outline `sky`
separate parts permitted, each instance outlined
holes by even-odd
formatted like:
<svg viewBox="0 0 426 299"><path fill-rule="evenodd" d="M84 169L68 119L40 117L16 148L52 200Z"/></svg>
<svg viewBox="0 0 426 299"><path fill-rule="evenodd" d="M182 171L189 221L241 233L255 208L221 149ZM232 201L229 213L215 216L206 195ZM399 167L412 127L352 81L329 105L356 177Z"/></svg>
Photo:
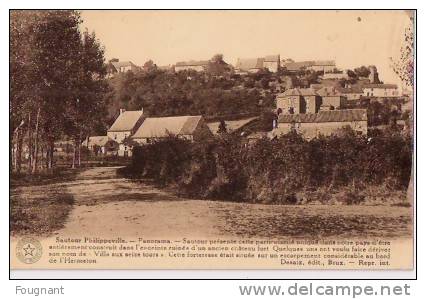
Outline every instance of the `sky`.
<svg viewBox="0 0 426 299"><path fill-rule="evenodd" d="M386 83L401 83L390 66L390 57L398 58L405 30L410 21L407 13L402 11L98 11L82 11L82 27L95 32L105 50L106 59L119 58L121 62L129 60L138 65L143 65L145 61L151 59L159 66L174 64L178 61L195 60L207 60L217 53L223 54L225 61L235 65L238 58L262 57L266 55L280 54L282 59L290 58L296 61L305 60L335 60L338 67L344 69L358 67L362 65L377 65L380 79Z"/></svg>

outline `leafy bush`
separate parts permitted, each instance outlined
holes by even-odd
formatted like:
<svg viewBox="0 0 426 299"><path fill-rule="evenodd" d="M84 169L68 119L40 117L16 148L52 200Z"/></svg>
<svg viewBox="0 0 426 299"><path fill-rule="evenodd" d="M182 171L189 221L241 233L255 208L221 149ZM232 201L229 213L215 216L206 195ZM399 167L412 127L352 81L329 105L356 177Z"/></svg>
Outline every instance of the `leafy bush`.
<svg viewBox="0 0 426 299"><path fill-rule="evenodd" d="M379 134L370 139L364 136L358 136L349 130L343 130L339 135L327 137L322 136L310 141L305 140L295 133L290 133L275 140L263 139L249 145L244 138L225 133L213 139L200 142L189 142L172 136L134 149L131 170L132 176L147 177L162 185L175 184L186 196L227 200L267 203L294 204L299 203L336 201L346 204L359 204L372 197L363 191L370 185L381 186L389 190L406 190L411 172L411 139L400 134Z"/></svg>

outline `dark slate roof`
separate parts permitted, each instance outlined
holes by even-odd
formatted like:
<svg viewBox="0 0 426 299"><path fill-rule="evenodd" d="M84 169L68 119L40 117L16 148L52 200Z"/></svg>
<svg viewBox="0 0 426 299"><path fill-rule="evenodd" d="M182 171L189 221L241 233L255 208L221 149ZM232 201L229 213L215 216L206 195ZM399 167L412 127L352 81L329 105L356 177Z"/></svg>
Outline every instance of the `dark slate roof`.
<svg viewBox="0 0 426 299"><path fill-rule="evenodd" d="M279 94L278 97L289 96L305 96L314 95L318 95L313 88L293 88L287 90L283 93Z"/></svg>
<svg viewBox="0 0 426 299"><path fill-rule="evenodd" d="M367 84L362 86L364 87L362 88L374 88L391 89L397 89L397 85L395 84Z"/></svg>
<svg viewBox="0 0 426 299"><path fill-rule="evenodd" d="M341 96L342 94L336 87L330 86L326 86L318 90L317 91L318 95L323 96L321 97L330 96Z"/></svg>
<svg viewBox="0 0 426 299"><path fill-rule="evenodd" d="M315 61L314 64L316 66L334 66L336 65L334 60L317 60L319 61Z"/></svg>
<svg viewBox="0 0 426 299"><path fill-rule="evenodd" d="M344 110L321 111L317 113L303 114L281 114L278 119L278 123L292 123L294 122L309 123L338 122L364 121L367 121L367 109L347 109Z"/></svg>
<svg viewBox="0 0 426 299"><path fill-rule="evenodd" d="M337 89L343 94L354 94L354 93L358 94L362 94L363 92L362 88L358 86L355 86L351 87L343 88L341 87Z"/></svg>
<svg viewBox="0 0 426 299"><path fill-rule="evenodd" d="M302 69L303 68L309 67L314 65L315 62L313 61L302 61L300 62L288 62L283 64L283 68L284 67L289 71L298 71Z"/></svg>
<svg viewBox="0 0 426 299"><path fill-rule="evenodd" d="M303 69L301 68L305 68L315 66L335 66L335 61L331 60L325 60L321 61L317 60L319 61L309 61L289 62L283 64L283 65L287 70L292 71L297 71Z"/></svg>

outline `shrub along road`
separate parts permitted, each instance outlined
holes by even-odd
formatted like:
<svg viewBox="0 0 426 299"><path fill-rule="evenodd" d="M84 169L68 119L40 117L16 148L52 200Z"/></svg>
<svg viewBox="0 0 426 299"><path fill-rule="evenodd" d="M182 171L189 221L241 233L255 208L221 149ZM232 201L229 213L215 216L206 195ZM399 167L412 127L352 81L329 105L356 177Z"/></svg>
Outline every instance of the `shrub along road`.
<svg viewBox="0 0 426 299"><path fill-rule="evenodd" d="M44 230L15 230L14 235L31 234L46 237L54 235L70 237L130 237L171 238L194 237L204 238L215 237L229 238L242 237L272 238L289 237L338 237L342 238L371 237L384 237L391 238L410 237L412 233L411 224L411 214L412 208L391 206L341 205L270 205L189 199L181 198L156 188L145 182L138 182L117 176L117 167L99 167L83 170L71 181L38 186L26 186L12 189L12 199L16 201L33 196L36 188L38 194L51 192L51 190L60 190L72 197L72 201L66 201L72 204L71 212L61 214L61 225L55 219L55 224ZM53 216L56 208L60 212L64 207L51 201L44 204L44 208L51 211ZM31 203L36 207L38 202Z"/></svg>

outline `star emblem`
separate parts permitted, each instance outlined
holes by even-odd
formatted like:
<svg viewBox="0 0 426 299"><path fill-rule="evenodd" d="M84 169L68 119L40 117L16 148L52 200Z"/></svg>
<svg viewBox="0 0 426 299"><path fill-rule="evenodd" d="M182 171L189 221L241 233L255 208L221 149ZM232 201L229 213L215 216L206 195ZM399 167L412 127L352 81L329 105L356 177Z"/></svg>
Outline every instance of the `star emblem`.
<svg viewBox="0 0 426 299"><path fill-rule="evenodd" d="M25 252L24 256L27 256L28 255L32 257L33 256L33 252L35 249L35 247L32 247L31 244L28 243L27 246L23 247L24 252Z"/></svg>

